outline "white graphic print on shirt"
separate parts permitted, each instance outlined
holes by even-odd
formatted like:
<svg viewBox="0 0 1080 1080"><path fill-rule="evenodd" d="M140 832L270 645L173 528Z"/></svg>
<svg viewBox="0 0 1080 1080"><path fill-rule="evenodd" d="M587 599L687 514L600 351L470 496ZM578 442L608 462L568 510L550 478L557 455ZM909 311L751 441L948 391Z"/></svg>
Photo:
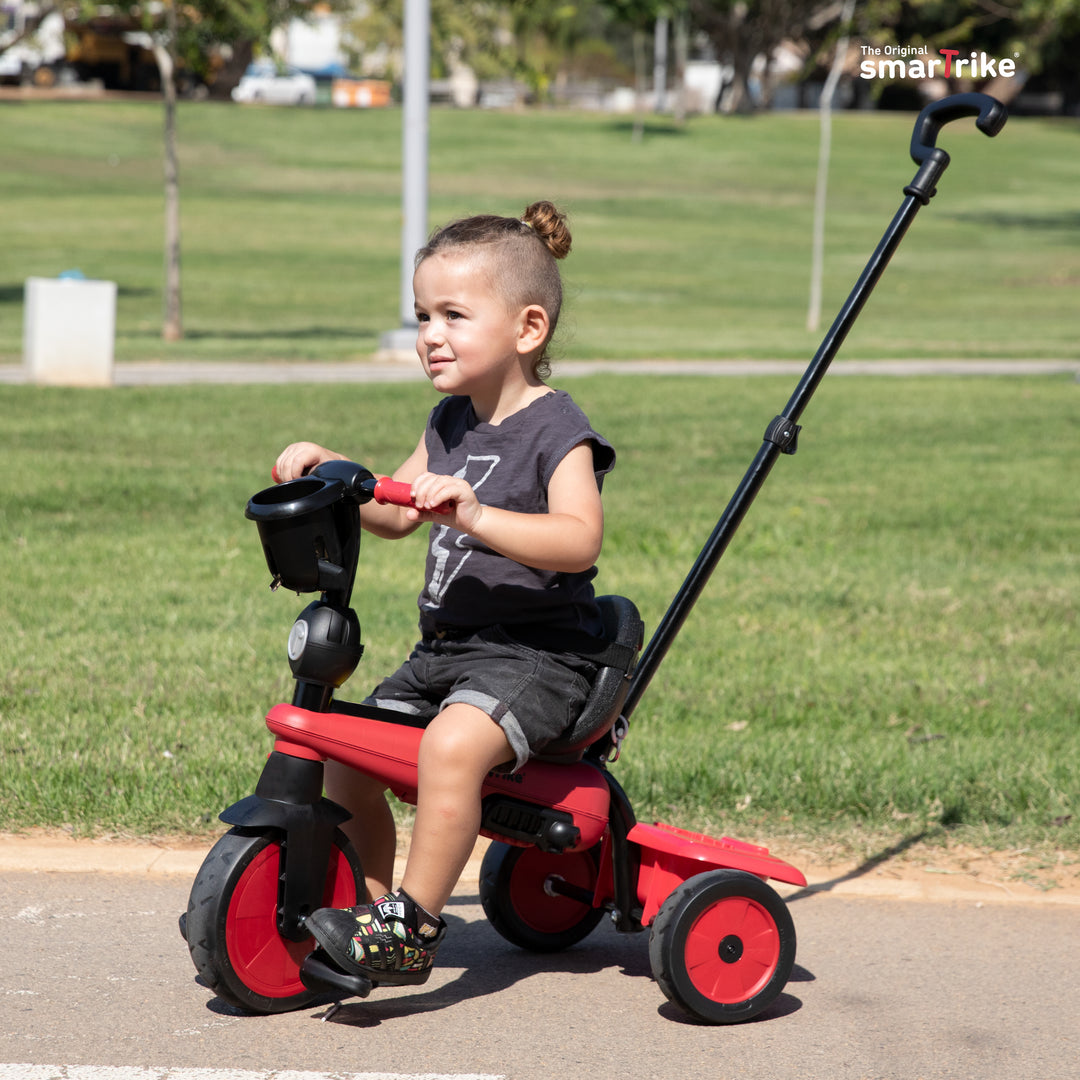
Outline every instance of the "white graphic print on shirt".
<svg viewBox="0 0 1080 1080"><path fill-rule="evenodd" d="M467 561L472 552L464 546L468 534L460 533L450 548L445 545L444 541L450 529L445 524L432 527L430 549L435 561L433 572L426 591L429 599L425 606L435 610L440 604L444 593ZM478 490L500 462L501 458L497 455L473 456L469 455L464 466L454 473L455 478L466 479L474 491ZM470 472L475 474L478 470L471 468L475 463L483 471L476 480L470 479ZM449 567L456 550L460 555L455 564Z"/></svg>

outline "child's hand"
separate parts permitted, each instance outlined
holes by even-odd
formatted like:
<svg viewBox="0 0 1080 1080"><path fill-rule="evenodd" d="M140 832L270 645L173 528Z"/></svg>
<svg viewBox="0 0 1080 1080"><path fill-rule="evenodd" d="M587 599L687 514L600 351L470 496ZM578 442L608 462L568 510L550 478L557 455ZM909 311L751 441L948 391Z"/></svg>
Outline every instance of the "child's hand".
<svg viewBox="0 0 1080 1080"><path fill-rule="evenodd" d="M412 496L414 507L407 510L406 515L410 521L439 522L464 532L471 532L479 522L483 509L472 487L464 480L460 478L423 472L411 481Z"/></svg>
<svg viewBox="0 0 1080 1080"><path fill-rule="evenodd" d="M314 468L325 461L332 460L344 460L341 455L311 442L297 442L286 447L281 453L271 471L272 477L276 483L281 483L307 475Z"/></svg>

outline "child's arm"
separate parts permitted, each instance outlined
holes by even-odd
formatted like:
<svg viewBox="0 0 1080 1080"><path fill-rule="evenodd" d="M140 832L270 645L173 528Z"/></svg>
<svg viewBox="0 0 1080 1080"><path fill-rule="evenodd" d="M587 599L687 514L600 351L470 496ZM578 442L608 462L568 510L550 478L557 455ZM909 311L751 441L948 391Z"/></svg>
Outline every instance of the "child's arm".
<svg viewBox="0 0 1080 1080"><path fill-rule="evenodd" d="M519 513L481 504L470 485L460 478L422 473L412 479L412 494L418 509L406 510L411 521L438 521L467 533L499 553L527 566L562 572L583 572L594 565L601 549L603 534L603 513L600 495L594 473L592 447L587 443L581 443L568 453L556 468L548 487L548 512L538 514ZM453 502L451 513L435 514L433 508Z"/></svg>
<svg viewBox="0 0 1080 1080"><path fill-rule="evenodd" d="M289 445L281 452L273 469L273 476L279 483L305 476L322 462L334 460L350 460L338 453L310 442L300 442ZM415 531L420 522L407 517L405 509L391 505L380 505L370 502L360 507L361 525L375 535L389 539L401 538ZM427 456L424 438L422 437L410 457L393 473L393 480L411 481L426 468Z"/></svg>

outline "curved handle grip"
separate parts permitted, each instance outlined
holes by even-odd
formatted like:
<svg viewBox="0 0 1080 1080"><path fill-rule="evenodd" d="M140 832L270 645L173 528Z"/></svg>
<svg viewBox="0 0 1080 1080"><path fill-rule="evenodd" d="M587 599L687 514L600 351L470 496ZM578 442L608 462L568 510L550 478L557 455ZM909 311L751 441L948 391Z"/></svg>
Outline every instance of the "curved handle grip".
<svg viewBox="0 0 1080 1080"><path fill-rule="evenodd" d="M395 481L388 477L381 477L375 482L372 492L372 496L375 502L381 505L389 504L406 507L414 507L410 483ZM452 504L442 504L431 511L437 514L449 513L452 509Z"/></svg>
<svg viewBox="0 0 1080 1080"><path fill-rule="evenodd" d="M932 103L923 108L916 121L912 137L910 150L912 159L921 165L936 150L936 141L942 125L967 116L976 116L976 126L985 134L992 137L998 134L1006 122L1008 115L1005 105L988 95L974 92L952 95Z"/></svg>

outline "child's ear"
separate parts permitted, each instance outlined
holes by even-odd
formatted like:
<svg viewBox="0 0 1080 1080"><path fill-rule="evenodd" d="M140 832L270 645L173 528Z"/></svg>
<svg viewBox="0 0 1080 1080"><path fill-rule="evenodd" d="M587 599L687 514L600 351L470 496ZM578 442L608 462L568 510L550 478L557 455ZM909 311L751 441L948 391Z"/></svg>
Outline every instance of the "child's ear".
<svg viewBox="0 0 1080 1080"><path fill-rule="evenodd" d="M530 305L521 310L519 321L517 349L519 354L526 355L535 352L541 348L547 339L550 328L550 321L546 311L541 305Z"/></svg>

